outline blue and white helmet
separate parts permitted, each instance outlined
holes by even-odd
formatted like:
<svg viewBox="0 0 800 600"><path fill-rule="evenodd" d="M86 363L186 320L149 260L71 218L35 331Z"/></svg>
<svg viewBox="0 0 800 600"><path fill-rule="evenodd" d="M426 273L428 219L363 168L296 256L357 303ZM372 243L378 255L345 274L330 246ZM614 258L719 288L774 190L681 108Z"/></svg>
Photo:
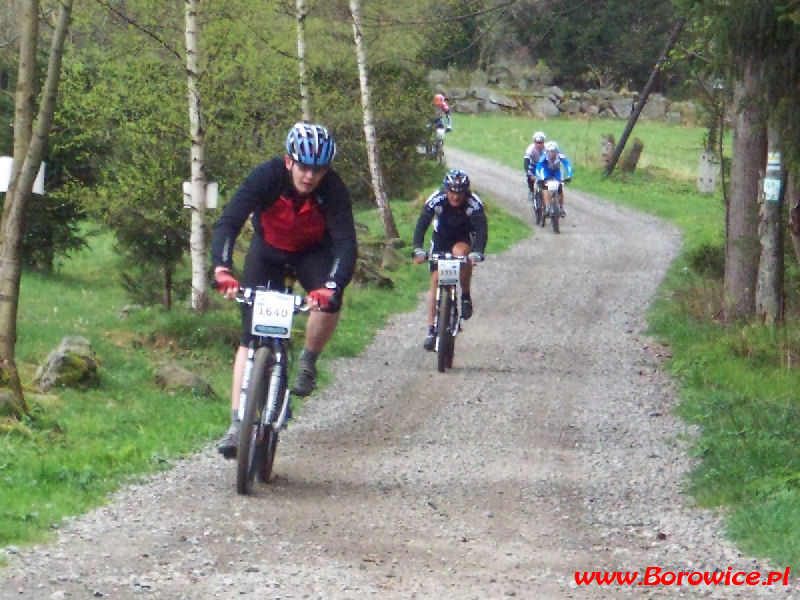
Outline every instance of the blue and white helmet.
<svg viewBox="0 0 800 600"><path fill-rule="evenodd" d="M450 191L457 193L466 192L470 192L470 180L466 173L458 169L453 169L448 172L443 181L444 189Z"/></svg>
<svg viewBox="0 0 800 600"><path fill-rule="evenodd" d="M326 166L330 164L334 157L336 149L335 141L326 128L321 125L297 122L288 133L286 140L286 152L294 161L305 165L316 166Z"/></svg>

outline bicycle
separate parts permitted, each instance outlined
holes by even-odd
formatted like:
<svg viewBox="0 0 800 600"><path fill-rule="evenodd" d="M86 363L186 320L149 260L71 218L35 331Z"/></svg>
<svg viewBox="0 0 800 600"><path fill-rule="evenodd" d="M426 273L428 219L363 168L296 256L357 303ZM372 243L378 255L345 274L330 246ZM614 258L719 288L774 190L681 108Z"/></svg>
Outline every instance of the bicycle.
<svg viewBox="0 0 800 600"><path fill-rule="evenodd" d="M436 263L438 275L438 282L435 301L434 324L434 330L436 334L436 341L434 349L437 353L437 367L439 372L444 372L448 368L452 368L455 348L455 338L461 330L461 316L458 309L458 289L460 285L460 274L461 266L469 260L464 256L455 256L449 252L445 253L430 254L427 259L432 263Z"/></svg>
<svg viewBox="0 0 800 600"><path fill-rule="evenodd" d="M426 156L431 159L435 159L440 167L445 165L445 159L443 147L445 134L448 130L441 122L433 121L427 125L429 131L429 135L426 144Z"/></svg>
<svg viewBox="0 0 800 600"><path fill-rule="evenodd" d="M262 483L268 483L271 476L278 442L279 431L285 428L291 416L291 401L288 381L291 346L292 321L295 314L309 312L304 297L292 294L295 278L293 273L287 272L283 291L277 291L261 286L254 288L239 288L235 301L253 306L251 331L253 338L249 345L239 405L239 417L241 421L237 455L237 492L245 496L251 493L256 475Z"/></svg>
<svg viewBox="0 0 800 600"><path fill-rule="evenodd" d="M549 209L543 210L540 223L541 227L545 227L547 218L550 217L553 232L557 234L560 233L560 228L559 221L563 213L563 197L562 184L567 182L561 182L551 178L544 183L550 193L551 199Z"/></svg>
<svg viewBox="0 0 800 600"><path fill-rule="evenodd" d="M528 200L530 201L536 225L542 224L544 212L544 207L540 189L538 185L534 185L534 191L528 191Z"/></svg>

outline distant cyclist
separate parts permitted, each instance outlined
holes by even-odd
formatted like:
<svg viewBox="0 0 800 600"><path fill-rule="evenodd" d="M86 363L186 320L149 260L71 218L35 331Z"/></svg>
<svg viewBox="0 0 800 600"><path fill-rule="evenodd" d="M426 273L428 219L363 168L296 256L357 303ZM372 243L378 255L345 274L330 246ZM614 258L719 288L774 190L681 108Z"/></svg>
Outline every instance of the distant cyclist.
<svg viewBox="0 0 800 600"><path fill-rule="evenodd" d="M234 298L241 284L232 274L234 244L244 224L250 217L254 231L241 275L242 285L247 288L270 284L279 287L283 285L285 264L294 266L299 282L308 292L308 303L312 310L307 321L304 348L298 359L292 394L308 396L316 386L316 360L337 328L344 290L353 276L357 253L356 235L349 190L330 165L335 153L335 141L326 128L320 125L298 122L289 130L285 144L285 154L274 157L255 167L239 187L223 211L214 230L212 241L212 258L217 289L228 298ZM231 425L217 448L226 458L235 458L240 427L238 409L249 342L252 308L242 303L242 336L234 361L231 397Z"/></svg>
<svg viewBox="0 0 800 600"><path fill-rule="evenodd" d="M440 93L434 95L433 103L435 108L435 114L433 120L434 128L443 128L448 132L452 130L452 120L449 106L444 95Z"/></svg>
<svg viewBox="0 0 800 600"><path fill-rule="evenodd" d="M524 154L524 172L528 181L529 190L534 191L535 178L533 174L533 170L544 152L544 147L546 139L544 132L540 131L536 131L532 137L532 142L527 147Z"/></svg>
<svg viewBox="0 0 800 600"><path fill-rule="evenodd" d="M564 154L560 153L558 146L553 140L545 144L545 151L536 164L534 171L535 177L541 191L545 207L545 214L550 215L550 204L551 202L550 193L546 186L546 181L553 180L560 182L567 182L571 179L573 171L571 164ZM566 217L565 208L565 201L563 191L563 187L559 185L559 191L561 191L562 207L560 218Z"/></svg>
<svg viewBox="0 0 800 600"><path fill-rule="evenodd" d="M453 169L444 177L443 187L429 196L423 207L415 228L413 241L414 247L414 264L420 264L426 260L426 253L422 246L427 229L433 222L433 230L430 253L450 252L454 255L468 257L470 261L461 268L461 280L462 298L461 315L464 320L469 319L474 311L470 291L471 277L474 264L482 261L488 237L488 227L483 204L480 198L471 191L469 177L461 170ZM435 296L438 283L438 272L435 265L431 265L430 287L427 299L428 333L423 345L426 350L434 350L436 334L434 328Z"/></svg>

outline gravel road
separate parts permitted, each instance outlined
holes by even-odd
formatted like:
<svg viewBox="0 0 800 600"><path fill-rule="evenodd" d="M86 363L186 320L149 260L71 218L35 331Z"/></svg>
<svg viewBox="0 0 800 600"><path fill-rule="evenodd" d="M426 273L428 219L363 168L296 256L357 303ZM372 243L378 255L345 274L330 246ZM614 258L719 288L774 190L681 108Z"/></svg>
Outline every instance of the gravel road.
<svg viewBox="0 0 800 600"><path fill-rule="evenodd" d="M9 564L0 571L0 599L114 598L193 599L485 599L630 598L800 598L800 586L791 578L788 585L578 586L575 571L639 571L639 582L648 566L675 572L784 570L743 554L722 536L719 518L695 507L682 491L682 479L690 465L684 438L694 432L671 415L676 399L672 381L658 369L666 350L643 334L645 310L681 242L677 231L660 221L569 189L561 235L541 229L503 254L490 256L476 271L473 289L475 313L457 342L454 370L438 374L434 354L421 350L426 327L422 302L412 313L397 315L360 357L334 362L335 382L312 398L281 439L274 482L246 499L235 494L234 465L219 458L212 446L166 471L118 491L105 506L64 523L55 542L31 548L5 548ZM448 163L466 169L477 189L528 220L522 173L448 148Z"/></svg>

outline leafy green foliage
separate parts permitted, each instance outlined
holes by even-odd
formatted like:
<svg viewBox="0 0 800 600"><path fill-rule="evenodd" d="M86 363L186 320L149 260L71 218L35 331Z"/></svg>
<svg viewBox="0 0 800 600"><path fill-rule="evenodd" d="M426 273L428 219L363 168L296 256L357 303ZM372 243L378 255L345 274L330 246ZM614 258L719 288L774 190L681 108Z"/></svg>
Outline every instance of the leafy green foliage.
<svg viewBox="0 0 800 600"><path fill-rule="evenodd" d="M560 74L557 81L571 88L587 86L642 89L663 48L674 14L671 3L654 0L632 3L625 0L592 0L581 5L579 10L572 10L559 2L548 2L538 15L539 23L533 31L542 36L535 53L546 58L548 65Z"/></svg>

